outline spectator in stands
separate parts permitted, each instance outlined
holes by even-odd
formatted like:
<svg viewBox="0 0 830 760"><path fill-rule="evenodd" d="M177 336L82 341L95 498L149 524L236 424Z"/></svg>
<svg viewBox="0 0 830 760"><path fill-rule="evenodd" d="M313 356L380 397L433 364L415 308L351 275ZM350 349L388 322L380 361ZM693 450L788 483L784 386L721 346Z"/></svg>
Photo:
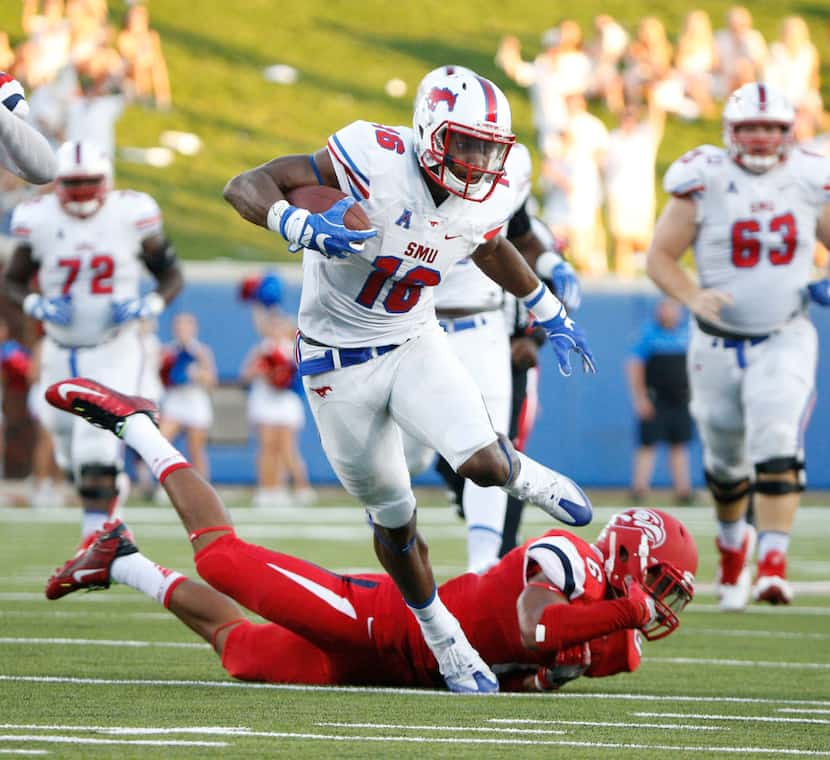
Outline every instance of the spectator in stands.
<svg viewBox="0 0 830 760"><path fill-rule="evenodd" d="M209 430L213 422L213 412L209 392L216 385L217 377L214 356L210 347L198 340L198 324L195 316L189 313L179 313L174 317L172 325L173 341L162 349L161 376L166 390L162 400L160 430L167 439L173 441L182 431L186 435L188 451L194 467L205 477L209 477L209 465L206 450Z"/></svg>
<svg viewBox="0 0 830 760"><path fill-rule="evenodd" d="M114 159L116 146L115 125L123 113L126 103L126 97L123 90L125 69L122 60L114 48L103 43L82 66L77 67L78 79L78 90L75 95L70 97L67 109L66 139L70 141L90 140L106 151L107 155Z"/></svg>
<svg viewBox="0 0 830 760"><path fill-rule="evenodd" d="M613 240L614 272L620 279L630 280L645 266L644 254L649 244L654 224L656 208L655 175L657 154L663 133L665 114L650 96L647 110L637 104L629 104L621 114L618 127L610 132L604 172L609 228ZM636 254L641 254L641 264L636 261Z"/></svg>
<svg viewBox="0 0 830 760"><path fill-rule="evenodd" d="M631 349L626 369L631 394L639 425L631 492L632 501L637 504L645 501L653 473L657 443L664 442L669 445L669 465L676 499L679 504L690 504L693 500L690 476L688 446L692 436L692 424L688 406L690 393L686 365L686 355L688 343L688 324L682 308L678 302L665 297L656 306L654 318L645 325L639 340Z"/></svg>
<svg viewBox="0 0 830 760"><path fill-rule="evenodd" d="M41 421L48 412L48 406L43 395L44 387L40 380L41 368L42 338L39 338L32 349L28 373L29 390L27 401L28 412L35 426L35 442L32 454L32 472L30 482L30 505L35 509L60 507L64 506L63 473L56 463L52 436Z"/></svg>
<svg viewBox="0 0 830 760"><path fill-rule="evenodd" d="M820 117L822 111L821 98L819 92L819 57L817 49L811 40L808 26L801 16L788 16L781 22L779 39L770 44L769 55L764 68L763 81L782 92L795 107L807 108Z"/></svg>
<svg viewBox="0 0 830 760"><path fill-rule="evenodd" d="M732 6L726 14L727 27L716 32L715 39L719 69L719 75L715 82L715 97L723 98L745 83L760 79L767 57L767 45L761 33L753 28L751 12L745 6Z"/></svg>
<svg viewBox="0 0 830 760"><path fill-rule="evenodd" d="M71 34L70 24L64 17L64 0L44 0L42 10L39 11L37 0L24 0L23 7L22 26L28 37L26 43L26 69L24 77L22 72L17 72L31 89L51 80L61 68L70 62Z"/></svg>
<svg viewBox="0 0 830 760"><path fill-rule="evenodd" d="M103 16L101 16L100 4L85 0L68 0L66 8L66 14L70 24L71 36L71 60L75 65L82 66L94 55L100 46L107 44L111 37L112 31L107 22L106 3L103 4Z"/></svg>
<svg viewBox="0 0 830 760"><path fill-rule="evenodd" d="M149 28L149 15L146 6L141 4L132 4L126 12L123 28L117 39L117 47L127 64L127 76L133 87L135 97L140 101L155 105L159 110L168 110L171 105L171 96L167 65L161 47L160 37L156 31Z"/></svg>
<svg viewBox="0 0 830 760"><path fill-rule="evenodd" d="M629 35L625 28L609 15L601 14L594 18L594 37L586 47L586 52L590 58L592 75L589 93L590 97L601 97L610 111L617 114L622 111L624 102L623 83L619 68L629 42Z"/></svg>
<svg viewBox="0 0 830 760"><path fill-rule="evenodd" d="M253 502L254 506L267 508L287 505L293 502L302 505L313 503L315 495L309 485L306 468L297 443L297 434L305 424L305 412L301 397L299 377L294 359L294 342L297 326L274 305L267 307L258 302L254 307L254 321L262 340L253 347L245 359L240 375L243 383L250 386L248 405L248 420L257 431L258 443L257 468L258 483ZM293 494L289 494L286 486L291 482Z"/></svg>
<svg viewBox="0 0 830 760"><path fill-rule="evenodd" d="M682 76L686 93L696 104L701 114L705 116L711 116L716 112L712 97L713 73L718 67L717 53L709 15L706 11L698 9L689 12L686 16L681 34L678 40L675 57L675 66Z"/></svg>
<svg viewBox="0 0 830 760"><path fill-rule="evenodd" d="M671 68L673 52L662 21L653 15L642 19L638 26L636 38L630 44L624 58L623 77L625 89L626 102L645 102L648 92Z"/></svg>
<svg viewBox="0 0 830 760"><path fill-rule="evenodd" d="M576 268L588 275L603 275L608 271L604 235L600 215L602 199L602 186L600 172L608 145L608 133L602 121L588 112L584 94L570 94L565 97L568 117L567 128L561 133L556 150L551 148L542 165L542 180L545 193L543 213L544 220L556 235L566 239L571 261Z"/></svg>
<svg viewBox="0 0 830 760"><path fill-rule="evenodd" d="M8 34L4 31L0 31L0 71L12 71L15 60L15 54L10 44Z"/></svg>
<svg viewBox="0 0 830 760"><path fill-rule="evenodd" d="M8 324L5 319L0 318L0 477L3 477L5 457L5 429L3 404L6 390L12 388L25 391L28 384L29 364L30 360L29 354L21 344L11 338Z"/></svg>
<svg viewBox="0 0 830 760"><path fill-rule="evenodd" d="M591 61L581 48L581 30L576 22L565 20L558 28L550 29L542 37L543 51L532 62L522 61L520 44L517 38L511 36L503 38L496 56L496 61L509 77L521 85L530 88L534 124L540 149L547 155L551 141L555 143L568 121L567 109L564 100L567 93L586 93L591 81Z"/></svg>

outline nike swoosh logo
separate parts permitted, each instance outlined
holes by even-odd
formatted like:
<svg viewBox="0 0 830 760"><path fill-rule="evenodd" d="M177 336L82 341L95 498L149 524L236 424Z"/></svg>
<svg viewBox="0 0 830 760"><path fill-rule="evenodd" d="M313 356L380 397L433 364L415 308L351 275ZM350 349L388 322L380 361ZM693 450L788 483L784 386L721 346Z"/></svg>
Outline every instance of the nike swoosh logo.
<svg viewBox="0 0 830 760"><path fill-rule="evenodd" d="M86 576L104 571L104 568L100 568L96 569L88 569L78 570L73 572L72 576L76 582L81 583Z"/></svg>
<svg viewBox="0 0 830 760"><path fill-rule="evenodd" d="M450 240L462 237L462 235L449 235L445 234L445 240Z"/></svg>
<svg viewBox="0 0 830 760"><path fill-rule="evenodd" d="M67 400L67 394L73 391L95 396L104 397L105 394L88 388L86 387L71 383L63 383L58 388L58 394L63 400Z"/></svg>
<svg viewBox="0 0 830 760"><path fill-rule="evenodd" d="M338 611L353 619L357 619L356 612L348 599L336 594L329 589L311 580L271 563L266 563L267 566L289 578L325 602Z"/></svg>

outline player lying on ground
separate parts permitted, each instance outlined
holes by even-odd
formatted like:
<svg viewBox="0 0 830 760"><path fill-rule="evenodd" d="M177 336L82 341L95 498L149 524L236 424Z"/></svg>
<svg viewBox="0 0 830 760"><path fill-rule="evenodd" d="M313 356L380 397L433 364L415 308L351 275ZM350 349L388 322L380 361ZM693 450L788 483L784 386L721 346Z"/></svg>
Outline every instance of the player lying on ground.
<svg viewBox="0 0 830 760"><path fill-rule="evenodd" d="M107 525L88 549L72 558L47 581L46 596L54 600L80 589L108 588L114 580L155 598L215 648L229 674L244 680L290 683L383 685L439 687L443 684L437 663L391 577L381 574L339 575L297 558L242 541L236 534L216 492L157 431L155 405L145 399L125 396L90 380L77 378L52 385L45 394L51 404L113 431L147 462L166 490L191 540L197 570L211 588L152 562L138 551L126 526L118 520ZM511 690L553 690L579 675L602 676L634 670L639 662L638 630L651 640L663 637L679 626L678 616L692 598L698 551L691 535L679 520L658 510L636 509L615 515L593 545L564 530L553 530L516 548L484 575L468 573L444 583L439 591L474 646L499 675L500 688ZM271 622L257 624L247 621L236 602Z"/></svg>

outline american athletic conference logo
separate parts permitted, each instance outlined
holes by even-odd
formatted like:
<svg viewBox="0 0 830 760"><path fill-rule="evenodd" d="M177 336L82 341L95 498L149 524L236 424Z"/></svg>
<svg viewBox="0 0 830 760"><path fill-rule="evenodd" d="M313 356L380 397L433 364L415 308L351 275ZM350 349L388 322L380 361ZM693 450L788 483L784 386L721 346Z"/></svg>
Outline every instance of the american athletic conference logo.
<svg viewBox="0 0 830 760"><path fill-rule="evenodd" d="M440 103L446 103L448 111L453 111L457 98L456 94L446 87L433 87L429 92L427 96L427 103L430 110L434 112Z"/></svg>
<svg viewBox="0 0 830 760"><path fill-rule="evenodd" d="M631 514L622 514L623 519L637 527L646 535L648 541L652 548L656 548L662 545L666 539L666 533L662 517L657 513L651 510L645 509L637 509Z"/></svg>

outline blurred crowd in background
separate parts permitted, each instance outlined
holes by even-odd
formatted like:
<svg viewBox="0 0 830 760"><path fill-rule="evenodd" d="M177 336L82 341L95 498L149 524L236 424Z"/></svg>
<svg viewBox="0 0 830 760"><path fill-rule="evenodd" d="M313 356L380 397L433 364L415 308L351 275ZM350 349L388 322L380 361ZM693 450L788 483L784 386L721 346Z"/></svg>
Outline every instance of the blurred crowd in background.
<svg viewBox="0 0 830 760"><path fill-rule="evenodd" d="M10 73L25 86L30 108L30 119L55 148L67 140L90 140L101 146L114 158L116 145L115 126L127 103L132 102L163 110L171 107L171 95L168 74L159 36L149 25L149 13L145 4L125 2L120 28L111 25L107 0L22 0L22 24L26 37L12 48L7 31L0 30L0 70ZM36 190L5 171L0 179L0 232L6 232L11 211L20 200Z"/></svg>
<svg viewBox="0 0 830 760"><path fill-rule="evenodd" d="M596 15L590 36L574 20L565 20L542 35L540 53L527 61L515 36L503 38L495 60L509 78L529 89L541 161L538 189L541 217L566 244L569 260L585 276L600 276L610 272L626 280L640 273L655 217L655 165L666 113L685 120L718 117L718 105L735 89L748 82L763 81L785 94L797 110L796 140L815 152L830 153L830 134L821 134L827 120L821 96L819 55L804 18L794 15L781 18L777 40L768 40L754 27L750 10L742 6L729 7L720 29L705 10L690 10L673 44L660 17L645 16L632 31L608 15ZM605 108L616 125L610 132L603 121L588 111L589 105ZM605 219L612 243L608 256Z"/></svg>

